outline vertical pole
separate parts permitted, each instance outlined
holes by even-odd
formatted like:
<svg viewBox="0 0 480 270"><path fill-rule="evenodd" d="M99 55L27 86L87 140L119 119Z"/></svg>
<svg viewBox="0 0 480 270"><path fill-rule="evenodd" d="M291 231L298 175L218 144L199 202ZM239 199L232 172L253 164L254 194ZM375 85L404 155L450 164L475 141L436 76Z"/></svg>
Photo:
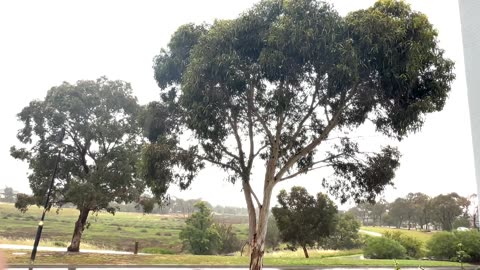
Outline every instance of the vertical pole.
<svg viewBox="0 0 480 270"><path fill-rule="evenodd" d="M476 0L459 0L460 14L464 56L465 64L465 69L470 115L472 138L477 189L477 199L480 206L480 76L478 76L478 72L480 69L480 17L477 15L480 14L480 1ZM477 209L477 228L480 224L478 222L479 213Z"/></svg>
<svg viewBox="0 0 480 270"><path fill-rule="evenodd" d="M53 173L51 179L50 185L45 199L44 207L40 222L39 222L35 239L31 255L30 262L32 264L34 263L37 251L38 246L43 228L44 220L46 212L48 207L49 201L54 184L54 180L58 169L58 165L60 160L61 151L59 149L57 156Z"/></svg>
<svg viewBox="0 0 480 270"><path fill-rule="evenodd" d="M139 242L137 241L136 240L134 250L134 254L137 255L138 253L139 246Z"/></svg>

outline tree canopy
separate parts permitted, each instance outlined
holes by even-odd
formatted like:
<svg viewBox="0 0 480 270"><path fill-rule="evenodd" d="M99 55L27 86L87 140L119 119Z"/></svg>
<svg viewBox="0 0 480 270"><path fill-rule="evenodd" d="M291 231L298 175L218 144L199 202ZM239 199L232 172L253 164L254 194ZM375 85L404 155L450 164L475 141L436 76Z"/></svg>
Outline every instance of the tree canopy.
<svg viewBox="0 0 480 270"><path fill-rule="evenodd" d="M205 203L200 201L195 204L196 211L189 217L185 220L186 226L180 231L180 238L184 243L185 247L194 254L200 255L215 254L217 251L221 243L220 235L215 227L211 211Z"/></svg>
<svg viewBox="0 0 480 270"><path fill-rule="evenodd" d="M66 82L50 89L44 99L33 101L18 114L18 118L23 124L23 128L19 130L17 137L25 148L11 147L12 157L28 162L30 171L28 178L33 194L32 198L22 195L18 197L17 206L26 211L28 204L34 203L38 205L42 203L50 182L58 151L61 151L52 198L49 205L59 207L67 203L72 203L79 209L80 213L69 250L78 252L81 235L85 227L89 213L104 210L114 213L115 209L109 206L109 202L130 202L136 200L144 191L144 182L137 177L136 164L139 157L139 129L137 119L140 108L129 84L122 81L111 81L103 76L95 81L85 80L72 84Z"/></svg>
<svg viewBox="0 0 480 270"><path fill-rule="evenodd" d="M292 247L301 246L307 259L309 257L307 249L308 246L313 247L318 241L331 235L335 231L336 221L337 207L334 202L329 199L327 195L318 192L316 197L309 195L306 189L302 187L293 187L288 195L285 190L281 190L277 197L279 206L272 208L272 212L278 226L282 240L289 243Z"/></svg>
<svg viewBox="0 0 480 270"><path fill-rule="evenodd" d="M356 201L371 201L394 179L394 171L399 165L399 151L394 147L384 146L375 152L362 151L349 132L366 123L372 123L378 132L399 140L421 128L426 114L443 109L453 78L453 62L443 56L443 50L437 46L437 33L424 14L414 11L403 1L381 0L368 9L352 12L343 18L327 3L311 0L264 0L234 20L218 20L211 25L182 25L173 35L169 43L154 60L155 79L162 90L161 101L150 104L149 117L144 123L146 134L151 144L145 148L142 160L144 176L158 194L164 194L172 181L187 189L195 174L208 162L225 170L231 182L241 181L250 219L250 238L252 246L252 269L261 267L270 201L273 187L280 182L325 167L331 167L334 172L332 177L323 179L323 185L344 202L350 198ZM251 188L250 181L253 166L259 163L266 167L262 197L257 195ZM180 134L191 135L191 144L183 142Z"/></svg>

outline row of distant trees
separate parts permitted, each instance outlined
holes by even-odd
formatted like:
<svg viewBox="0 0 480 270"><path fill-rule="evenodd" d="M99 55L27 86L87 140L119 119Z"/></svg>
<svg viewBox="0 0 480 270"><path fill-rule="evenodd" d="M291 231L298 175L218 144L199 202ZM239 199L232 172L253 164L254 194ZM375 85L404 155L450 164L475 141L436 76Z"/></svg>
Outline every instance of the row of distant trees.
<svg viewBox="0 0 480 270"><path fill-rule="evenodd" d="M171 198L165 203L160 205L152 201L149 200L149 202L154 203L152 210L148 212L155 214L180 214L186 216L190 216L194 212L196 203L202 201L201 199L190 199L186 200L179 198ZM247 215L248 213L246 208L229 206L225 206L219 205L213 206L208 202L204 201L208 208L212 209L213 212L220 215ZM144 209L137 203L130 203L124 204L112 203L111 205L117 208L121 212L144 212Z"/></svg>
<svg viewBox="0 0 480 270"><path fill-rule="evenodd" d="M410 193L403 197L399 197L390 203L382 199L375 204L362 203L352 208L348 211L357 217L364 225L383 226L394 226L398 228L402 227L410 229L421 229L425 230L440 229L450 231L459 227L474 227L477 221L475 204L476 198L476 194L466 197L461 196L456 193L442 194L435 197L431 197L423 193Z"/></svg>

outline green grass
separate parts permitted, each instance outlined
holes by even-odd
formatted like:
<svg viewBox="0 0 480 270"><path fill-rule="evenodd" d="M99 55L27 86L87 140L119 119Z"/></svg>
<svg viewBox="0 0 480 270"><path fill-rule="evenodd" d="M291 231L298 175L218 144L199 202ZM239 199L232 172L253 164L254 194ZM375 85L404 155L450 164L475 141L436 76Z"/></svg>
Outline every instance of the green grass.
<svg viewBox="0 0 480 270"><path fill-rule="evenodd" d="M89 218L91 225L85 232L83 236L82 248L87 249L97 248L133 251L134 241L139 241L141 250L158 253L180 252L181 245L178 235L184 224L185 217L178 215L144 215L136 213L118 213L114 216L106 213L100 213ZM248 266L249 257L237 255L233 256L200 256L184 254L170 255L163 254L147 255L70 254L62 252L38 252L36 264L90 265L97 264L108 264L157 265L217 265ZM294 252L286 251L267 253L264 262L266 266L306 266L310 265L325 266L393 266L394 262L390 260L359 260L361 250L339 251L329 251L309 250L311 259L305 259L302 250ZM25 215L15 209L12 204L0 204L0 243L6 243L32 245L41 209L33 206ZM74 209L62 209L58 215L53 211L47 213L43 232L41 246L49 246L66 247L71 237L74 223L78 215L78 211ZM20 251L3 250L10 265L25 265L29 263L29 251L24 251L25 254L16 254ZM450 266L458 267L459 263L430 261L398 260L400 266ZM246 238L248 225L239 222L242 218L223 216L216 219L226 223L233 224L235 230L240 237ZM365 227L361 229L382 232L388 229L382 228ZM420 233L411 230L410 233Z"/></svg>
<svg viewBox="0 0 480 270"><path fill-rule="evenodd" d="M76 254L45 252L39 252L36 261L35 265L101 265L105 264L110 265L195 265L215 265L238 266L247 266L249 261L248 256L209 256L187 255L115 255L93 254ZM264 260L265 266L307 266L311 265L320 266L390 266L393 268L394 260L363 260L350 256L342 256L346 252L339 252L331 252L321 255L319 252L308 259L300 257L277 257L267 254ZM411 266L415 267L422 266L435 266L460 267L460 263L432 261L406 260L397 260L400 266ZM29 262L29 254L18 255L11 254L14 252L6 252L7 264L14 265L27 265Z"/></svg>
<svg viewBox="0 0 480 270"><path fill-rule="evenodd" d="M362 230L380 233L383 234L388 231L392 232L395 231L399 231L408 236L413 237L425 243L430 239L435 232L425 232L412 230L404 229L389 228L381 227L370 227L365 226L360 228Z"/></svg>
<svg viewBox="0 0 480 270"><path fill-rule="evenodd" d="M133 251L135 241L139 242L140 248L159 248L177 253L181 251L182 244L179 238L179 234L184 225L185 217L181 215L155 215L151 214L145 215L138 213L126 213L118 212L114 215L106 213L98 213L89 217L90 227L83 233L81 249L107 249ZM31 207L25 214L14 208L13 204L1 204L0 206L0 242L7 244L19 244L32 245L42 209L35 206ZM72 236L74 224L79 214L77 209L64 208L58 214L53 210L47 213L44 226L41 245L48 246L67 246ZM248 224L235 224L236 220L223 215L220 220L233 225L234 230L239 238L246 239L248 232Z"/></svg>

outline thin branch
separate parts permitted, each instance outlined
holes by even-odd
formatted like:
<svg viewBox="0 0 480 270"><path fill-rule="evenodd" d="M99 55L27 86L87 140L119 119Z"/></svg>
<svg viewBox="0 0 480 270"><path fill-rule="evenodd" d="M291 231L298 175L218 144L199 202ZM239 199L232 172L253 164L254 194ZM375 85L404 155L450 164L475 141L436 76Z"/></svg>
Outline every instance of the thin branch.
<svg viewBox="0 0 480 270"><path fill-rule="evenodd" d="M262 205L259 200L252 188L249 182L247 182L247 184L249 187L250 192L254 198L258 205L259 209L262 208Z"/></svg>
<svg viewBox="0 0 480 270"><path fill-rule="evenodd" d="M254 155L254 157L258 156L262 150L263 150L267 147L269 146L267 145L262 145L264 146L260 147Z"/></svg>
<svg viewBox="0 0 480 270"><path fill-rule="evenodd" d="M255 157L254 152L254 145L253 122L253 118L252 114L253 108L253 87L250 87L250 89L247 93L247 108L248 128L248 133L250 146L249 149L249 156L247 164L248 171L250 170L253 164L253 161Z"/></svg>
<svg viewBox="0 0 480 270"><path fill-rule="evenodd" d="M234 167L231 165L218 161L215 160L211 158L205 156L199 155L196 154L195 156L200 159L203 160L207 161L213 164L225 167L230 169L240 174L243 173L239 169Z"/></svg>
<svg viewBox="0 0 480 270"><path fill-rule="evenodd" d="M353 92L347 99L345 92L341 94L343 95L340 98L340 104L342 104L337 110L333 116L331 120L325 128L320 136L314 139L311 143L306 146L293 156L288 159L287 161L277 174L276 173L275 179L281 179L286 172L299 160L306 155L315 149L322 141L326 139L333 128L337 125L339 120L340 120L340 116L343 111L345 105L354 94Z"/></svg>
<svg viewBox="0 0 480 270"><path fill-rule="evenodd" d="M300 133L304 124L311 116L318 105L320 103L316 103L316 95L318 92L318 88L317 88L314 93L315 93L313 97L312 98L311 104L310 104L308 112L306 114L298 124L296 130L290 139L290 140L285 149L290 149L298 136Z"/></svg>
<svg viewBox="0 0 480 270"><path fill-rule="evenodd" d="M268 128L268 126L265 120L260 115L257 110L253 110L253 112L257 119L260 123L264 130L267 135L268 139L273 146L274 140L273 136L271 132Z"/></svg>
<svg viewBox="0 0 480 270"><path fill-rule="evenodd" d="M323 106L324 110L325 116L328 122L332 121L331 120L329 117L328 113L327 104L326 104Z"/></svg>
<svg viewBox="0 0 480 270"><path fill-rule="evenodd" d="M235 159L240 160L239 156L234 154L227 149L221 142L218 142L219 147L220 145L221 151L222 151L229 156Z"/></svg>
<svg viewBox="0 0 480 270"><path fill-rule="evenodd" d="M278 181L278 182L293 178L303 173L306 173L315 170L331 166L332 165L321 165L323 166L313 167L307 167L300 170L296 172L295 173L282 178L279 180Z"/></svg>
<svg viewBox="0 0 480 270"><path fill-rule="evenodd" d="M239 154L239 159L240 165L242 169L246 167L245 166L244 154L241 139L238 132L238 129L236 120L234 119L229 115L227 116L230 126L231 126L234 133L234 136L236 141Z"/></svg>

